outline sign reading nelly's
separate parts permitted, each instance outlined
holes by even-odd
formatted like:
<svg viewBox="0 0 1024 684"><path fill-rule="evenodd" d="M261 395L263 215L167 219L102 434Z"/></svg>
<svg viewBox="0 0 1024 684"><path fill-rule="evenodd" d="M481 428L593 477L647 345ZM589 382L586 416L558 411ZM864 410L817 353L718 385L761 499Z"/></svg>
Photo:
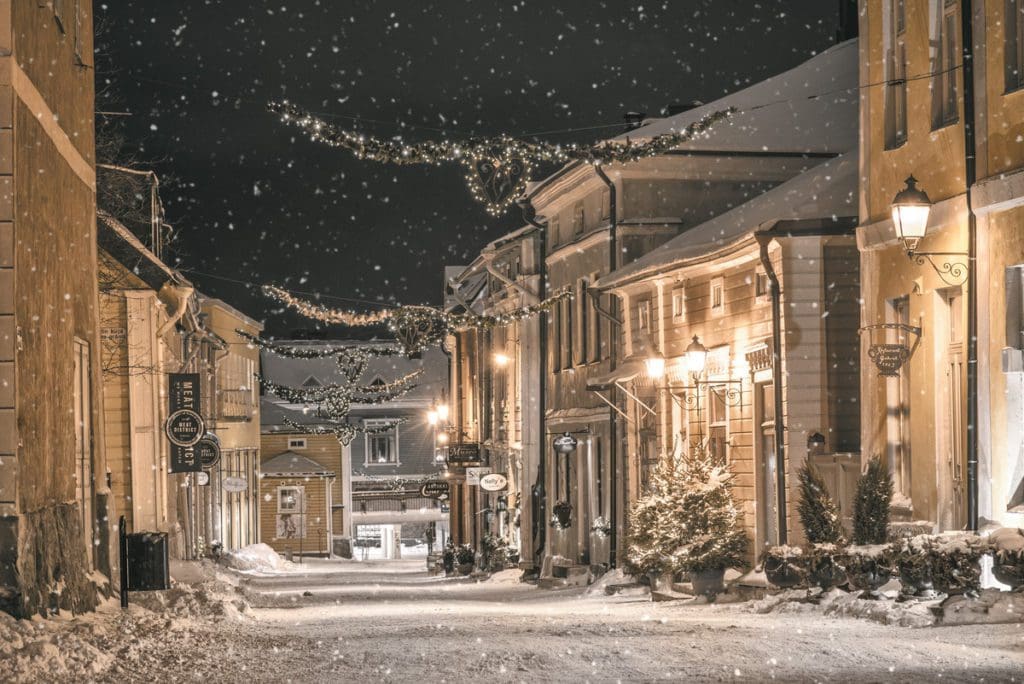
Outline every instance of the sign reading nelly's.
<svg viewBox="0 0 1024 684"><path fill-rule="evenodd" d="M505 475L498 473L492 473L481 476L479 482L481 489L488 491L495 492L503 490L508 486L508 480Z"/></svg>
<svg viewBox="0 0 1024 684"><path fill-rule="evenodd" d="M195 447L196 443L203 437L205 426L201 416L200 387L199 375L193 373L169 374L169 417L165 426L165 431L171 443L170 452L170 472L198 472L203 468Z"/></svg>

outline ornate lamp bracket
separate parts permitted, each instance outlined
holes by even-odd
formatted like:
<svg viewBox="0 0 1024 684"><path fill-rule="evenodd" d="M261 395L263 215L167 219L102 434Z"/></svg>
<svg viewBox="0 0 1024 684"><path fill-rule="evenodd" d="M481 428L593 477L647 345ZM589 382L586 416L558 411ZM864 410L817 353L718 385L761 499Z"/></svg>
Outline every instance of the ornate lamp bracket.
<svg viewBox="0 0 1024 684"><path fill-rule="evenodd" d="M900 330L915 335L915 340L912 346L895 343L881 343L871 344L868 349L868 356L875 364L880 377L898 377L900 369L912 355L920 340L922 328L898 323L881 323L861 327L859 332L891 329Z"/></svg>
<svg viewBox="0 0 1024 684"><path fill-rule="evenodd" d="M942 281L948 285L953 286L963 285L966 281L969 267L968 261L969 255L965 252L926 252L908 248L907 255L917 265L922 266L926 263L932 267Z"/></svg>

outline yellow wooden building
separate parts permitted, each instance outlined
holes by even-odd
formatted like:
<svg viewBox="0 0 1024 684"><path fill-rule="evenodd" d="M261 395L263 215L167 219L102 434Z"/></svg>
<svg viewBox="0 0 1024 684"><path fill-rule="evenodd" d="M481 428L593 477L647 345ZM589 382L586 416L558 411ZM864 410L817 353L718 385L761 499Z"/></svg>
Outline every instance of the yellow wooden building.
<svg viewBox="0 0 1024 684"><path fill-rule="evenodd" d="M260 517L261 541L282 554L330 556L333 527L331 516L331 490L336 474L311 458L291 451L285 451L263 462L260 483L261 510Z"/></svg>

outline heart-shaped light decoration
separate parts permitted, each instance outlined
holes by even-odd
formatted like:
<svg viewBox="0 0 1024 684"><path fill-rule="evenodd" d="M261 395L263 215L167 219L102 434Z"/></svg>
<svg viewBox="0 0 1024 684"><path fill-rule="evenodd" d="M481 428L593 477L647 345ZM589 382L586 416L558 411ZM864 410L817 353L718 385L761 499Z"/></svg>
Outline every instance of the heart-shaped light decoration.
<svg viewBox="0 0 1024 684"><path fill-rule="evenodd" d="M463 159L463 163L467 170L465 177L468 186L475 199L483 204L490 215L500 215L520 196L525 193L531 170L529 160L506 148L502 149L478 150L477 154Z"/></svg>

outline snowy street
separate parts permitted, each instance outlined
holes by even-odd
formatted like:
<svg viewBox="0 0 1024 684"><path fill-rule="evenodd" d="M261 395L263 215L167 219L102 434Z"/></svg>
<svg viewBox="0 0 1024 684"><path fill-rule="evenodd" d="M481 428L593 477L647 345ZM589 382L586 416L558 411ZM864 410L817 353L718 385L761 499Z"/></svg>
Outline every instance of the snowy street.
<svg viewBox="0 0 1024 684"><path fill-rule="evenodd" d="M113 602L88 618L29 623L50 635L18 652L18 659L40 654L34 665L0 657L0 680L195 681L299 682L356 680L421 681L426 674L434 681L616 681L679 680L898 681L1019 681L1024 665L1024 629L1018 624L916 629L883 625L861 619L828 617L809 610L793 614L756 615L758 602L711 606L674 602L652 603L647 595L607 596L598 589L543 590L516 582L518 571L507 571L484 581L427 577L419 561L325 563L272 576L233 575L251 608L231 609L230 575L218 570L218 582L197 585L190 594L160 603L157 596L133 595L133 602L159 609L156 613L134 604L126 617ZM86 662L94 649L103 655L94 666Z"/></svg>

